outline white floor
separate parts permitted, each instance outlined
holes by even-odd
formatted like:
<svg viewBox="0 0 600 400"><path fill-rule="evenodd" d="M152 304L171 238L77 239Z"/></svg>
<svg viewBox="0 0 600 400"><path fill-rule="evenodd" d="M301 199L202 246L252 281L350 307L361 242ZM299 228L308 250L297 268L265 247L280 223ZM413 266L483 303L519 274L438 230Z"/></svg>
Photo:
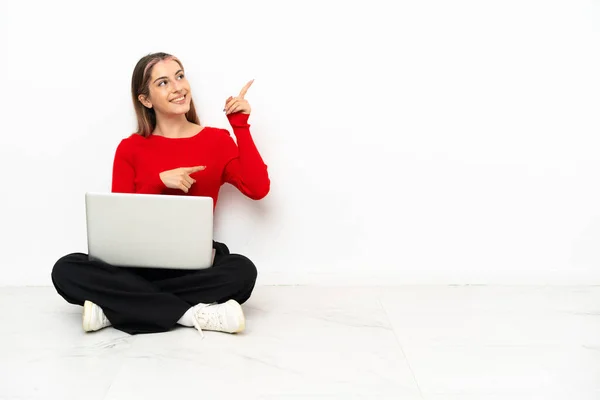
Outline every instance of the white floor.
<svg viewBox="0 0 600 400"><path fill-rule="evenodd" d="M498 400L600 399L600 287L438 287L416 286L375 288L275 287L257 287L252 298L245 306L248 325L245 333L234 335L206 331L204 341L194 329L184 328L161 334L130 336L111 328L85 335L81 329L81 308L67 304L50 288L0 288L0 399L120 400L143 399L365 399Z"/></svg>

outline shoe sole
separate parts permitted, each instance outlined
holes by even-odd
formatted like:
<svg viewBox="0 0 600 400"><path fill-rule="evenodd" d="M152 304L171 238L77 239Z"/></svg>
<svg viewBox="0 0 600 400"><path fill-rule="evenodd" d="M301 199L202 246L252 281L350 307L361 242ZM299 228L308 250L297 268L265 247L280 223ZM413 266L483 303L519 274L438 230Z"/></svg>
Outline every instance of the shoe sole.
<svg viewBox="0 0 600 400"><path fill-rule="evenodd" d="M90 324L93 319L93 305L90 301L85 301L84 303L82 321L83 329L86 333L92 331Z"/></svg>
<svg viewBox="0 0 600 400"><path fill-rule="evenodd" d="M233 300L228 301L232 306L236 308L238 312L238 329L230 333L237 333L241 332L246 329L245 328L245 318L241 305L237 302Z"/></svg>

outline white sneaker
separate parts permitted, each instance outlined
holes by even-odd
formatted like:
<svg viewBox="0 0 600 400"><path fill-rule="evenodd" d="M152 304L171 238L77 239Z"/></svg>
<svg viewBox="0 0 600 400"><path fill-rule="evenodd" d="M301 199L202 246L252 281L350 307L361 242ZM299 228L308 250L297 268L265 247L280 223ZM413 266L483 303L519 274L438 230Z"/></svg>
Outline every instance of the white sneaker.
<svg viewBox="0 0 600 400"><path fill-rule="evenodd" d="M111 325L110 321L106 317L102 309L98 306L90 301L85 300L84 304L83 313L83 327L84 331L88 332L92 331L96 331Z"/></svg>
<svg viewBox="0 0 600 400"><path fill-rule="evenodd" d="M194 325L202 334L202 330L220 331L230 333L237 333L245 330L245 318L240 304L233 299L221 304L199 304L194 307Z"/></svg>

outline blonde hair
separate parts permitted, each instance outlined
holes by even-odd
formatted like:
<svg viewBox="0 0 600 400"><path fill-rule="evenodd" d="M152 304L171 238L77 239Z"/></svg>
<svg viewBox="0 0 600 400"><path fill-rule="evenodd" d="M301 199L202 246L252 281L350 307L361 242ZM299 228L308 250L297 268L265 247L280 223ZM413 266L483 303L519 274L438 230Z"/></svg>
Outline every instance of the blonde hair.
<svg viewBox="0 0 600 400"><path fill-rule="evenodd" d="M139 60L134 69L132 76L131 88L133 104L137 119L138 126L136 134L146 137L150 136L156 126L156 114L154 109L145 107L138 99L139 95L149 97L149 83L153 68L158 62L165 60L174 60L179 64L182 70L184 69L181 61L172 55L160 52L147 55ZM187 120L196 124L201 125L196 112L193 100L190 100L190 110L185 115Z"/></svg>

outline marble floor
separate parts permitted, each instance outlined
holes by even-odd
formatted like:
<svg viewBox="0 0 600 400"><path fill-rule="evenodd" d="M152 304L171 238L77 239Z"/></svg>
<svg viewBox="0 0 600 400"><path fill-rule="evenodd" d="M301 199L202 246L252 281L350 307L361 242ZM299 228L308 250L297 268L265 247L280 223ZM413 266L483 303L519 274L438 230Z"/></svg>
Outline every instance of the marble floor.
<svg viewBox="0 0 600 400"><path fill-rule="evenodd" d="M238 336L207 331L203 340L195 329L180 327L168 333L130 336L111 328L87 334L81 330L81 308L67 304L49 287L23 288L0 288L0 399L118 400L147 399L364 399L499 400L600 399L600 287L401 286L397 287L342 287L258 286L250 301L244 305L247 319L247 330Z"/></svg>

